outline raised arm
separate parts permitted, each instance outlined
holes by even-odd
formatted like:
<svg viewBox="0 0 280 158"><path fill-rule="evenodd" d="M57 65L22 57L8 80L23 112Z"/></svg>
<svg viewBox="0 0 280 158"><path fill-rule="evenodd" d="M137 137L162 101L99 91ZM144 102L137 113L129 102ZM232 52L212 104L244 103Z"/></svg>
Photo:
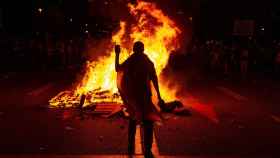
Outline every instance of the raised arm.
<svg viewBox="0 0 280 158"><path fill-rule="evenodd" d="M115 59L115 70L118 71L119 71L120 67L119 60L120 49L120 45L116 45L115 48L115 56L116 54Z"/></svg>

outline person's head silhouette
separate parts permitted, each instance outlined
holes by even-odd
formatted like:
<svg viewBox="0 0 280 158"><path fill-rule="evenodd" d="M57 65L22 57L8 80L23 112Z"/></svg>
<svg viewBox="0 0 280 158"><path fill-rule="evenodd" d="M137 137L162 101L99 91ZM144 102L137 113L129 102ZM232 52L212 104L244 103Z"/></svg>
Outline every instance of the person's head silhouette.
<svg viewBox="0 0 280 158"><path fill-rule="evenodd" d="M143 53L144 51L144 44L140 41L138 41L134 43L133 50L134 53Z"/></svg>

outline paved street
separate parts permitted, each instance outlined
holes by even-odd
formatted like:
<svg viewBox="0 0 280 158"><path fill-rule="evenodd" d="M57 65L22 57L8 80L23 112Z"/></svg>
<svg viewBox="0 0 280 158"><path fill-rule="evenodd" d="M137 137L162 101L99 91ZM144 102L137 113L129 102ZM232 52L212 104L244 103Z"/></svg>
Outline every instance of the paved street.
<svg viewBox="0 0 280 158"><path fill-rule="evenodd" d="M279 106L280 86L278 82L268 79L262 78L248 82L234 83L228 80L198 80L187 84L179 94L184 105L192 111L192 117L165 115L166 119L163 124L156 124L153 150L156 157L218 158L253 157L279 157L278 149L280 145L280 110ZM81 158L98 157L126 157L127 137L127 120L120 118L109 119L101 116L92 116L81 119L76 111L57 109L49 109L47 105L48 99L70 86L75 77L60 73L46 74L13 74L1 75L0 84L1 88L0 125L0 151L1 157L23 157L77 157ZM136 157L141 157L140 134L139 129L137 133Z"/></svg>

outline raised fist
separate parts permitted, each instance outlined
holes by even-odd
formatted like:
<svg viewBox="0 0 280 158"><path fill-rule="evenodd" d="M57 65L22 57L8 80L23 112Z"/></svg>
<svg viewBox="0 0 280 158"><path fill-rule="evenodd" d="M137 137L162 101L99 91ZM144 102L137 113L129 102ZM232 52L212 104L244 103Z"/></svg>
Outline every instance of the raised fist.
<svg viewBox="0 0 280 158"><path fill-rule="evenodd" d="M121 50L120 45L115 45L115 53L118 54L119 54Z"/></svg>

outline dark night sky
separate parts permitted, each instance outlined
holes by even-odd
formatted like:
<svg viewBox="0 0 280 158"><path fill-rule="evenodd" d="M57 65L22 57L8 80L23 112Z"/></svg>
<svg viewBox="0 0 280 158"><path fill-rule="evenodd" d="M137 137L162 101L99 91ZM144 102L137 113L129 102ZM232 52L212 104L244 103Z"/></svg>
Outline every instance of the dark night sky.
<svg viewBox="0 0 280 158"><path fill-rule="evenodd" d="M199 18L197 21L198 28L207 31L211 30L214 31L226 32L230 30L229 25L232 25L233 19L243 18L256 19L259 21L265 21L272 13L276 18L279 13L276 0L259 0L261 1L253 0L155 0L170 16L177 17L198 16ZM107 5L104 0L6 0L1 2L1 6L3 14L3 22L7 30L27 30L31 28L32 18L37 7L42 7L48 10L52 9L57 10L66 16L75 16L79 19L83 19L88 14L92 16L108 16L111 18L119 19L125 11L124 6L129 0L107 0ZM178 14L181 10L184 14ZM90 1L91 5L87 5Z"/></svg>

